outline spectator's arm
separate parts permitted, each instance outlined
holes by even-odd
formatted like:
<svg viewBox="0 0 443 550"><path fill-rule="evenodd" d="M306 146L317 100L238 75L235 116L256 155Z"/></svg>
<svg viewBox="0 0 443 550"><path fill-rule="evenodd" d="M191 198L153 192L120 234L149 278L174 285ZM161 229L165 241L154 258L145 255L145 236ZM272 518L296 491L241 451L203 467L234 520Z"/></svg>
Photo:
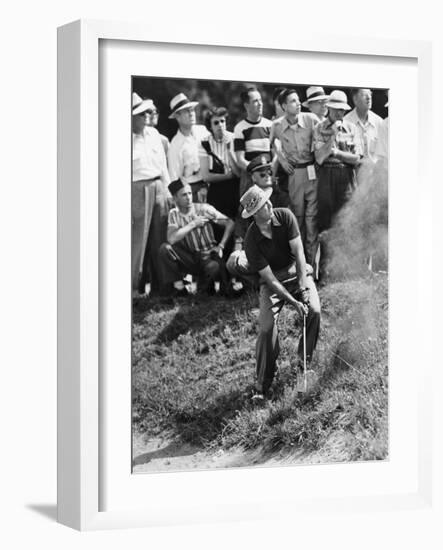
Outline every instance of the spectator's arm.
<svg viewBox="0 0 443 550"><path fill-rule="evenodd" d="M185 238L188 234L198 227L201 227L210 221L208 218L202 216L198 216L195 218L185 226L180 228L177 226L169 224L167 230L167 240L170 244L174 244L180 241Z"/></svg>
<svg viewBox="0 0 443 550"><path fill-rule="evenodd" d="M246 171L247 167L249 163L245 158L245 151L241 150L237 151L236 152L236 157L238 166L245 171Z"/></svg>
<svg viewBox="0 0 443 550"><path fill-rule="evenodd" d="M170 179L172 181L182 177L183 173L183 163L181 157L180 152L177 148L174 142L172 142L168 150L168 167Z"/></svg>
<svg viewBox="0 0 443 550"><path fill-rule="evenodd" d="M332 153L334 142L334 135L332 134L325 142L317 138L314 138L314 152L315 158L318 164L322 165L323 163Z"/></svg>
<svg viewBox="0 0 443 550"><path fill-rule="evenodd" d="M214 223L218 223L217 224L224 227L224 232L219 244L220 245L224 248L229 238L233 232L234 228L234 221L228 218L220 219L218 218L214 220Z"/></svg>

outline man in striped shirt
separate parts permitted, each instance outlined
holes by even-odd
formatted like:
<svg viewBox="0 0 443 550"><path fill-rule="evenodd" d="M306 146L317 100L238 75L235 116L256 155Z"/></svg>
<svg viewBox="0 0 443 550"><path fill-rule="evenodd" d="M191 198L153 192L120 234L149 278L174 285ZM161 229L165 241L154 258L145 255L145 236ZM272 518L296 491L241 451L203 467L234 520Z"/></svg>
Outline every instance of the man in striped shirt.
<svg viewBox="0 0 443 550"><path fill-rule="evenodd" d="M240 178L240 183L239 194L241 197L252 184L252 180L247 168L251 160L266 153L270 154L271 150L270 141L270 134L272 121L262 116L263 114L263 104L260 92L255 87L251 86L241 93L241 100L246 112L246 118L240 121L234 128L234 149L237 159L237 163L241 171ZM246 232L247 224L239 215L236 221L236 242L235 249L241 249L243 238Z"/></svg>
<svg viewBox="0 0 443 550"><path fill-rule="evenodd" d="M168 219L167 240L160 248L160 259L165 271L165 285L174 287L175 295L182 296L187 294L182 276L188 273L198 276L199 291L211 293L214 288L214 280L221 280L221 290L228 290L228 278L223 258L223 250L233 230L234 222L207 203L193 203L191 186L178 179L169 184L169 189L174 199L176 207L170 210ZM218 224L224 227L223 236L218 244L215 240L212 223Z"/></svg>
<svg viewBox="0 0 443 550"><path fill-rule="evenodd" d="M250 87L241 94L242 102L246 111L246 118L238 123L234 129L234 149L237 157L237 161L242 171L242 180L240 186L240 195L242 195L251 184L250 178L246 177L246 170L250 161L256 157L265 153L270 153L271 149L270 144L270 133L272 122L263 116L263 104L260 93L255 87Z"/></svg>

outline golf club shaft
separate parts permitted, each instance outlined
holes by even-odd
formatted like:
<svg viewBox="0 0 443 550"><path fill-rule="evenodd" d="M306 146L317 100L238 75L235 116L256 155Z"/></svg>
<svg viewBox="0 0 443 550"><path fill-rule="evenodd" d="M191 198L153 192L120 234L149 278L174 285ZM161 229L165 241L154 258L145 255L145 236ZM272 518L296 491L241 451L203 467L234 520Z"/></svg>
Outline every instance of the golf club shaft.
<svg viewBox="0 0 443 550"><path fill-rule="evenodd" d="M306 393L307 387L307 378L306 357L306 315L304 312L303 317L303 361L304 381L304 389Z"/></svg>

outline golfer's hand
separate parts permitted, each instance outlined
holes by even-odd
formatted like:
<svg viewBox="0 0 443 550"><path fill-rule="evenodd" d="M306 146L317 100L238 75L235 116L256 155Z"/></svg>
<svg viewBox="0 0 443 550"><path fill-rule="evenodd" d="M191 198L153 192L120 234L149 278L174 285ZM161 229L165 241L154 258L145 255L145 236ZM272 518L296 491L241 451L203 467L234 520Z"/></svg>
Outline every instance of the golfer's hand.
<svg viewBox="0 0 443 550"><path fill-rule="evenodd" d="M308 305L310 300L310 293L308 288L303 288L300 293L300 296L302 303Z"/></svg>
<svg viewBox="0 0 443 550"><path fill-rule="evenodd" d="M209 220L207 217L201 216L197 216L192 220L191 224L192 223L194 228L203 227L207 222L208 224Z"/></svg>
<svg viewBox="0 0 443 550"><path fill-rule="evenodd" d="M300 316L307 315L308 313L308 305L303 303L296 300L294 304L293 304L295 308Z"/></svg>

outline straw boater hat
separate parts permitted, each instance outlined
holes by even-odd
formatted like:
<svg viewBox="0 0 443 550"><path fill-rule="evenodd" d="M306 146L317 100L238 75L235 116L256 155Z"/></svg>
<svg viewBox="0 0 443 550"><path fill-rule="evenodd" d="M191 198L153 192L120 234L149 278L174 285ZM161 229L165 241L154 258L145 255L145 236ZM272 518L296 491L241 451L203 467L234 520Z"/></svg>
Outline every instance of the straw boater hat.
<svg viewBox="0 0 443 550"><path fill-rule="evenodd" d="M149 109L154 109L155 107L152 99L143 100L135 91L132 95L132 115L140 114L144 112Z"/></svg>
<svg viewBox="0 0 443 550"><path fill-rule="evenodd" d="M240 202L244 209L242 212L242 218L248 218L254 215L269 199L273 191L272 187L267 188L263 189L256 185L252 185L240 199Z"/></svg>
<svg viewBox="0 0 443 550"><path fill-rule="evenodd" d="M326 105L329 108L345 110L351 110L351 107L347 103L347 96L343 91L339 90L334 90L330 95Z"/></svg>
<svg viewBox="0 0 443 550"><path fill-rule="evenodd" d="M312 86L307 89L306 94L307 100L301 104L305 107L309 107L309 103L314 101L325 100L329 99L329 95L326 95L323 88L319 86Z"/></svg>
<svg viewBox="0 0 443 550"><path fill-rule="evenodd" d="M175 114L181 110L192 107L198 106L198 102L194 101L190 101L184 93L178 93L170 102L170 106L171 112L169 116L170 119L175 118Z"/></svg>

